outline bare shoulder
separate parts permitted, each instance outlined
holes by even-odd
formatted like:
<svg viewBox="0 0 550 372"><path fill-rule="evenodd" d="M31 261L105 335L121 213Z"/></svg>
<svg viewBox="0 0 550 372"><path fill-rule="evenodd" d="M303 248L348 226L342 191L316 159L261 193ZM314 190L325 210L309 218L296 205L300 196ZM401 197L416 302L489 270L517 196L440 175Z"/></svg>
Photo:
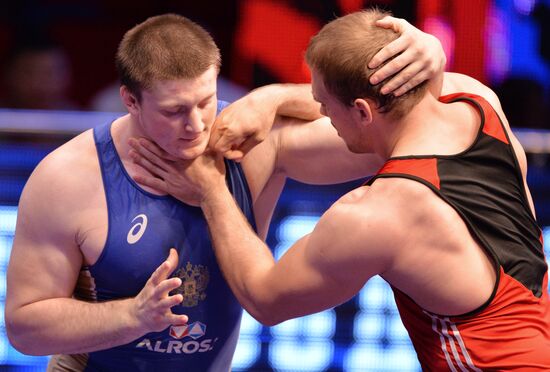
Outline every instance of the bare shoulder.
<svg viewBox="0 0 550 372"><path fill-rule="evenodd" d="M400 177L390 177L386 178L379 178L371 185L371 195L372 203L376 205L379 210L385 210L387 214L386 217L394 220L394 222L405 223L407 219L415 216L425 211L424 205L431 206L432 203L439 200L435 193L427 186L417 181Z"/></svg>
<svg viewBox="0 0 550 372"><path fill-rule="evenodd" d="M445 214L445 206L429 188L416 181L398 178L380 178L370 187L365 186L355 189L338 200L322 217L309 238L310 253L319 267L336 277L342 276L342 281L351 274L365 280L374 275L383 275L392 271L399 262L403 252L409 246L411 233L417 233L417 226L427 226Z"/></svg>
<svg viewBox="0 0 550 372"><path fill-rule="evenodd" d="M47 215L59 214L66 215L78 210L82 206L78 204L91 199L92 194L101 189L101 179L99 175L99 168L92 131L88 130L58 148L46 156L35 169L26 184L22 194L19 207L22 213L26 213L26 209L31 209L33 214L39 215L41 210L48 211Z"/></svg>
<svg viewBox="0 0 550 372"><path fill-rule="evenodd" d="M457 92L464 92L476 94L483 97L494 108L509 134L520 161L521 163L525 163L525 156L523 149L519 142L512 132L508 121L503 110L499 99L496 93L491 89L475 79L466 75L455 73L445 73L445 79L442 94L449 94ZM526 173L526 166L524 164L523 168Z"/></svg>
<svg viewBox="0 0 550 372"><path fill-rule="evenodd" d="M373 243L382 247L390 252L395 248L397 250L400 242L407 239L407 230L418 225L418 221L434 215L434 210L440 203L439 199L430 188L416 181L403 178L378 178L370 187L366 188L363 195L346 195L342 202L353 206L355 213L361 220L356 223L369 232L366 238Z"/></svg>
<svg viewBox="0 0 550 372"><path fill-rule="evenodd" d="M58 148L43 159L33 172L24 189L19 202L16 229L7 277L9 292L7 308L12 310L24 304L47 298L62 297L70 297L83 259L77 239L82 227L91 223L98 223L98 213L94 214L89 212L100 209L102 204L93 206L102 190L98 162L91 130L87 131Z"/></svg>
<svg viewBox="0 0 550 372"><path fill-rule="evenodd" d="M97 169L98 163L92 130L88 130L67 142L47 155L38 165L33 172L29 180L31 184L36 183L40 185L45 184L50 185L49 190L54 191L58 189L55 186L60 186L64 184L70 184L73 182L82 183L86 183L93 172ZM67 190L63 186L62 189Z"/></svg>
<svg viewBox="0 0 550 372"><path fill-rule="evenodd" d="M484 97L499 113L502 111L499 99L495 92L490 88L477 80L467 75L449 72L445 74L444 82L442 90L442 95L452 94L458 92L463 92L475 94Z"/></svg>
<svg viewBox="0 0 550 372"><path fill-rule="evenodd" d="M393 197L393 193L384 188L363 186L348 193L338 200L321 218L312 235L321 245L330 245L327 250L339 256L347 256L352 260L371 262L376 259L378 270L371 275L379 274L384 271L390 263L394 253L392 249L395 245L396 232L399 231L397 222L401 217L401 209Z"/></svg>
<svg viewBox="0 0 550 372"><path fill-rule="evenodd" d="M486 86L474 78L464 74L451 72L446 72L442 89L442 95L445 95L460 92L467 92L477 94L482 96L492 91Z"/></svg>

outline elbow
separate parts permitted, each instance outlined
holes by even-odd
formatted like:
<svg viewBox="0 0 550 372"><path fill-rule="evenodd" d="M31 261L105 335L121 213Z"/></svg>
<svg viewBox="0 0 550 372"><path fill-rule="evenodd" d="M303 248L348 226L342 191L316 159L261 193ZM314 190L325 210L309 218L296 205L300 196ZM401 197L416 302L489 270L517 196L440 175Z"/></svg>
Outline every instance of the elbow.
<svg viewBox="0 0 550 372"><path fill-rule="evenodd" d="M260 323L265 326L272 327L291 318L289 317L285 317L283 311L279 310L280 307L273 301L265 301L261 302L257 301L253 303L244 304L246 305L244 307L251 316Z"/></svg>
<svg viewBox="0 0 550 372"><path fill-rule="evenodd" d="M33 356L45 356L50 354L41 350L40 351L40 347L36 347L36 342L30 342L24 337L22 337L16 333L12 331L7 331L8 340L11 346L21 353L26 355Z"/></svg>
<svg viewBox="0 0 550 372"><path fill-rule="evenodd" d="M261 314L255 313L257 314L251 314L254 318L256 320L260 323L265 326L270 327L274 326L282 322L284 320L275 319L277 318L271 315L273 314Z"/></svg>
<svg viewBox="0 0 550 372"><path fill-rule="evenodd" d="M25 345L26 343L21 340L19 339L21 338L16 337L8 332L8 334L7 332L9 342L12 347L21 353L27 355L34 356L38 356L42 354L40 354L35 352L34 353L32 349Z"/></svg>
<svg viewBox="0 0 550 372"><path fill-rule="evenodd" d="M27 355L32 355L30 350L26 347L26 343L22 339L20 332L17 331L17 326L15 326L11 320L6 316L5 320L6 322L6 334L10 345L20 352Z"/></svg>
<svg viewBox="0 0 550 372"><path fill-rule="evenodd" d="M260 323L265 326L270 327L274 326L284 321L286 319L281 319L275 316L271 313L267 313L249 312L252 317Z"/></svg>
<svg viewBox="0 0 550 372"><path fill-rule="evenodd" d="M263 321L260 321L261 324L268 327L272 327L277 325L283 322L288 319L284 319L271 317L269 318L263 319Z"/></svg>
<svg viewBox="0 0 550 372"><path fill-rule="evenodd" d="M245 310L256 320L264 326L274 326L293 317L291 309L288 302L288 296L276 286L271 285L270 281L264 280L261 278L251 279L247 284L234 291L239 301Z"/></svg>
<svg viewBox="0 0 550 372"><path fill-rule="evenodd" d="M47 355L49 353L41 352L40 347L40 342L31 339L23 330L23 326L18 323L14 318L17 318L7 313L6 312L5 317L6 334L9 342L11 346L21 353L27 355L36 356L40 356Z"/></svg>

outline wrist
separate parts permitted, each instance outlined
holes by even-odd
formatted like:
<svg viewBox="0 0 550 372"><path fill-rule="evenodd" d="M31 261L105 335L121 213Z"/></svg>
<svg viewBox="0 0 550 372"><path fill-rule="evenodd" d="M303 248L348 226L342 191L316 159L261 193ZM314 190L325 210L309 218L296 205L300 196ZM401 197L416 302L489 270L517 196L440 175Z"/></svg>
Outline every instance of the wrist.
<svg viewBox="0 0 550 372"><path fill-rule="evenodd" d="M140 337L149 332L146 328L145 322L140 319L138 311L138 306L136 298L130 298L113 302L117 309L113 309L113 313L118 313L122 315L122 328L127 337L132 340Z"/></svg>
<svg viewBox="0 0 550 372"><path fill-rule="evenodd" d="M227 194L231 195L228 189L224 178L220 178L220 179L212 183L210 187L203 193L199 204L201 208L210 207L210 206L218 204L221 199L223 201Z"/></svg>

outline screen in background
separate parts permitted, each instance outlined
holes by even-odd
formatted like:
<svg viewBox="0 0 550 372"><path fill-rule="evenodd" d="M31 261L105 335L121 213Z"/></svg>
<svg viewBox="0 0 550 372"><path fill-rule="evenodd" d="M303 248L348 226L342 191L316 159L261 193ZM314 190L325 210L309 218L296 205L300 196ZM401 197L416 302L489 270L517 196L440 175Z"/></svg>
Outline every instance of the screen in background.
<svg viewBox="0 0 550 372"><path fill-rule="evenodd" d="M360 293L346 305L351 311L344 312L333 309L301 318L290 320L270 328L264 327L246 313L243 317L240 339L234 359L233 370L238 371L265 371L266 366L277 371L320 371L330 369L346 371L420 371L420 367L406 331L401 323L390 288L379 276L370 279ZM298 214L287 216L277 222L273 230L278 241L273 251L278 259L293 242L313 229L320 215ZM13 240L17 210L15 206L0 206L0 309L3 313L5 300L6 270ZM33 357L24 355L18 352L10 345L6 336L3 316L0 331L0 365L28 367L44 370L49 357ZM545 227L544 236L546 242L550 241L550 227ZM550 246L546 243L545 248L546 257L550 257ZM347 332L338 329L342 325Z"/></svg>

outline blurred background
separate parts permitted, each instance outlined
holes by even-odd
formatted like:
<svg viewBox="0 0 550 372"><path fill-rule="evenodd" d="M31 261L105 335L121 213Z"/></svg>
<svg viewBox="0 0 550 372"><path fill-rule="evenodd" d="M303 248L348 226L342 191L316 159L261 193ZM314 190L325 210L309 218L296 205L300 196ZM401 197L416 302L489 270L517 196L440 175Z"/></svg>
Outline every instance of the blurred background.
<svg viewBox="0 0 550 372"><path fill-rule="evenodd" d="M121 115L124 109L120 101L114 61L116 48L125 31L152 15L173 12L189 17L210 31L221 50L223 63L219 83L219 98L233 101L255 87L274 82L309 82L309 74L303 60L303 54L310 37L327 21L370 5L379 5L438 37L444 45L448 59L447 70L468 74L487 84L497 92L513 129L527 150L530 163L528 180L536 204L538 220L550 242L550 165L548 160L550 151L550 0L420 0L416 1L312 0L226 0L222 1L150 0L21 0L0 3L0 311L0 371L43 371L48 358L24 356L12 348L6 338L3 317L5 290L5 273L11 248L20 193L31 171L45 155L78 133ZM233 370L238 371L419 371L416 357L397 313L390 289L379 277L371 279L357 297L333 310L286 322L270 329L262 326L245 314ZM267 242L279 257L293 241L310 231L324 210L341 195L361 182L319 187L288 181L277 209Z"/></svg>

